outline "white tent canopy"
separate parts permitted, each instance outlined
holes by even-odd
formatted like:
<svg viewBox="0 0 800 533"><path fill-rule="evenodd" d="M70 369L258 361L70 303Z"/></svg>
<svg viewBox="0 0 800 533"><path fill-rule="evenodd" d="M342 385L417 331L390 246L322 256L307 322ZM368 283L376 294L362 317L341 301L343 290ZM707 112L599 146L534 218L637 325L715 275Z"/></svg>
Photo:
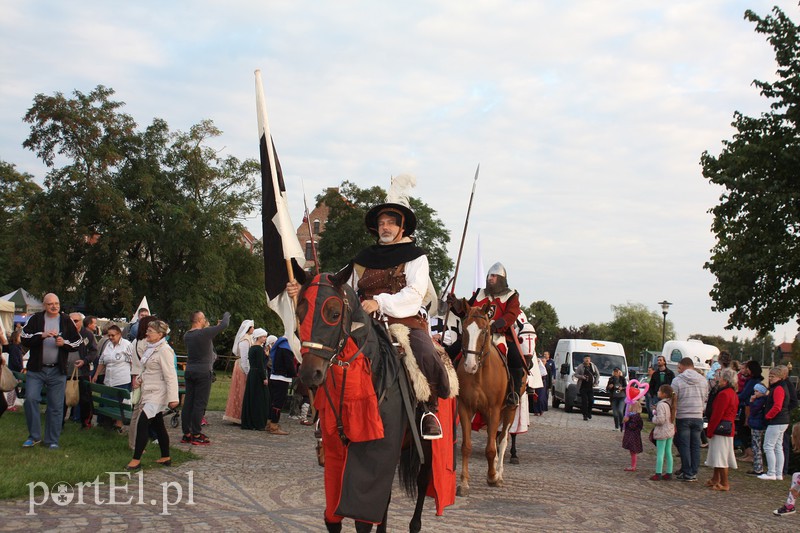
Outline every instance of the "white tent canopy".
<svg viewBox="0 0 800 533"><path fill-rule="evenodd" d="M8 338L13 329L13 324L15 309L15 305L12 301L0 300L0 325Z"/></svg>
<svg viewBox="0 0 800 533"><path fill-rule="evenodd" d="M133 316L130 322L131 324L138 321L138 311L143 308L146 308L152 315L146 296L144 296L141 301L139 305L135 308Z"/></svg>

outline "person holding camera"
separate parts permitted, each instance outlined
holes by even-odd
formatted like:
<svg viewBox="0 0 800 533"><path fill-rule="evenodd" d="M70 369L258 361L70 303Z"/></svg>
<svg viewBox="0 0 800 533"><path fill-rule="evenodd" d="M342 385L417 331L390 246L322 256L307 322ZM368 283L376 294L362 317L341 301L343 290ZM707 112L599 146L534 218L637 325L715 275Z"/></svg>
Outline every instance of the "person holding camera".
<svg viewBox="0 0 800 533"><path fill-rule="evenodd" d="M606 389L609 394L611 403L614 422L616 430L624 431L623 420L625 413L625 399L627 382L619 367L615 367L611 376L608 381Z"/></svg>
<svg viewBox="0 0 800 533"><path fill-rule="evenodd" d="M674 372L667 367L665 357L659 354L655 368L651 365L648 369L649 387L646 398L647 406L647 413L651 422L653 418L653 408L659 402L658 393L662 385L671 385L672 381L675 377Z"/></svg>

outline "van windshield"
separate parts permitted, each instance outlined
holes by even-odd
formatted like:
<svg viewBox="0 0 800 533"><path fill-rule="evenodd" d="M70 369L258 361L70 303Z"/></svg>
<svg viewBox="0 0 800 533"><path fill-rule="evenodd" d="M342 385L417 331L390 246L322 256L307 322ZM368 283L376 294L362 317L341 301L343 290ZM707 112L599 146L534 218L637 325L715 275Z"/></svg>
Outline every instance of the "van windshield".
<svg viewBox="0 0 800 533"><path fill-rule="evenodd" d="M624 358L619 355L596 353L588 353L574 352L572 355L572 361L573 369L577 369L583 362L584 357L588 356L597 367L601 375L606 376L611 376L615 367L619 367L625 376L627 371Z"/></svg>

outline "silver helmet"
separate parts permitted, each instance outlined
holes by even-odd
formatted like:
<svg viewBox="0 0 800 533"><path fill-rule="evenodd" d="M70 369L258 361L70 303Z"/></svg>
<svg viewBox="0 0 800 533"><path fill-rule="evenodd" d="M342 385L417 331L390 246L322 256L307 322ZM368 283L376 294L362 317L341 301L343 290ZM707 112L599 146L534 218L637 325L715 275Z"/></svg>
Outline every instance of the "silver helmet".
<svg viewBox="0 0 800 533"><path fill-rule="evenodd" d="M489 269L487 273L487 277L490 275L497 275L502 277L507 278L506 268L499 262L494 263Z"/></svg>

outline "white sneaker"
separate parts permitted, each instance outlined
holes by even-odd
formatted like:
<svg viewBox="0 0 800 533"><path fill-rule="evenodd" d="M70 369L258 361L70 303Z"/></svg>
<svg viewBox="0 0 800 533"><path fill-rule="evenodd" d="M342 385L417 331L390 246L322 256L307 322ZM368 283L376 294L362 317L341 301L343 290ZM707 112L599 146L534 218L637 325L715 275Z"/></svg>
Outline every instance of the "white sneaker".
<svg viewBox="0 0 800 533"><path fill-rule="evenodd" d="M778 478L774 475L768 474L769 473L765 473L758 476L757 475L758 479L765 480L775 480Z"/></svg>
<svg viewBox="0 0 800 533"><path fill-rule="evenodd" d="M776 478L776 480L783 481L783 476L781 475L777 475Z"/></svg>

